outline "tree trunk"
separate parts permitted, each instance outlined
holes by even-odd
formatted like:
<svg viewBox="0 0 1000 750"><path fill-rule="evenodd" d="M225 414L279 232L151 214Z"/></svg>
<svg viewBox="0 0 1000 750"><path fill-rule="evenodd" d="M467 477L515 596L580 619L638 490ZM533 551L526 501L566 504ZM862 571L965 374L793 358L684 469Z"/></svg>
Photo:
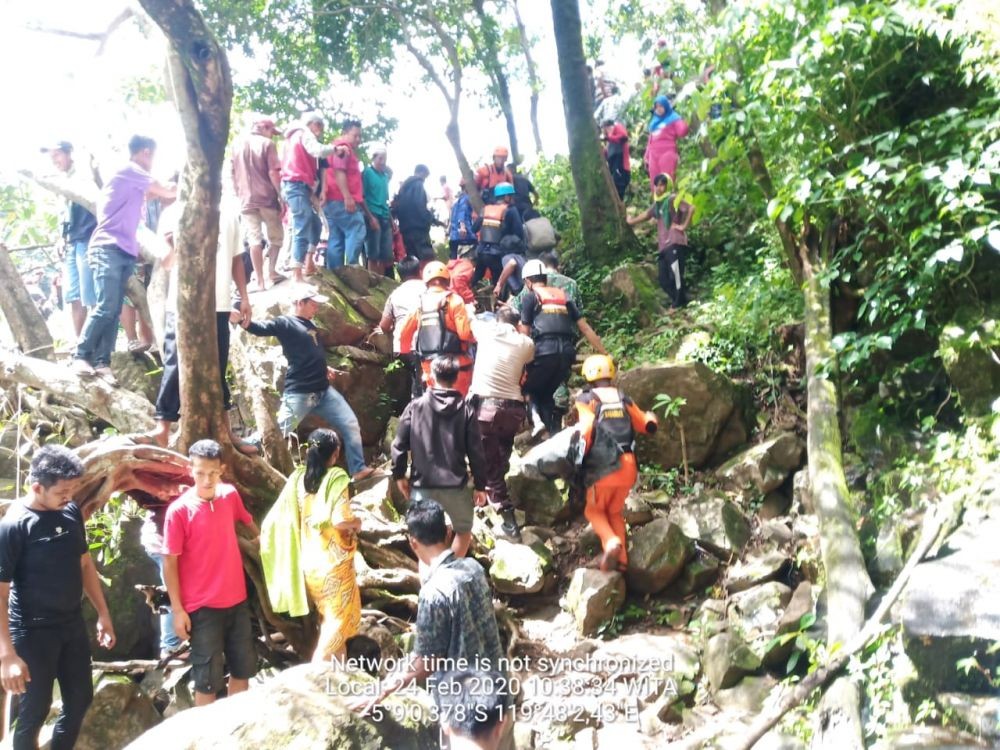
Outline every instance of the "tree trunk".
<svg viewBox="0 0 1000 750"><path fill-rule="evenodd" d="M222 405L215 320L215 262L218 237L222 163L229 133L232 86L227 57L190 0L139 0L170 42L168 61L170 88L184 128L187 146L187 162L183 177L184 205L175 242L178 266L177 315L180 378L181 426L179 446L182 450L200 438L213 438L228 445L228 430Z"/></svg>
<svg viewBox="0 0 1000 750"><path fill-rule="evenodd" d="M518 0L512 0L513 10L518 31L518 39L525 59L531 92L530 99L530 117L536 152L542 154L543 148L538 121L538 110L539 94L541 87L536 68L531 52L531 45L527 35L526 29L519 11Z"/></svg>
<svg viewBox="0 0 1000 750"><path fill-rule="evenodd" d="M462 175L466 184L466 192L475 211L481 214L484 206L480 192L476 188L475 175L462 147L458 122L457 104L452 111L452 116L446 129L446 136L455 154Z"/></svg>
<svg viewBox="0 0 1000 750"><path fill-rule="evenodd" d="M611 263L629 254L641 251L641 246L626 221L624 206L618 197L598 139L598 130L592 115L592 96L587 83L586 63L583 48L578 0L550 0L551 4L568 136L571 166L580 210L581 224L586 255L594 264Z"/></svg>
<svg viewBox="0 0 1000 750"><path fill-rule="evenodd" d="M856 530L856 515L850 499L843 469L837 390L830 369L835 361L830 320L830 296L821 279L823 269L815 256L803 262L805 277L805 343L808 384L807 420L808 426L808 470L811 493L819 516L821 553L825 570L828 617L827 644L845 646L865 625L865 604L874 590L864 563ZM834 681L820 703L812 744L814 748L846 749L863 747L859 688L851 678L844 676Z"/></svg>
<svg viewBox="0 0 1000 750"><path fill-rule="evenodd" d="M54 360L54 346L52 337L45 321L28 291L10 256L6 245L0 243L0 279L4 292L0 296L0 308L19 349L28 356L50 360Z"/></svg>
<svg viewBox="0 0 1000 750"><path fill-rule="evenodd" d="M522 160L518 144L518 140L508 80L502 63L499 58L499 51L502 46L499 30L495 21L485 12L483 0L474 0L473 5L480 24L480 43L477 47L476 53L491 80L496 98L504 117L509 141L513 165L519 165Z"/></svg>

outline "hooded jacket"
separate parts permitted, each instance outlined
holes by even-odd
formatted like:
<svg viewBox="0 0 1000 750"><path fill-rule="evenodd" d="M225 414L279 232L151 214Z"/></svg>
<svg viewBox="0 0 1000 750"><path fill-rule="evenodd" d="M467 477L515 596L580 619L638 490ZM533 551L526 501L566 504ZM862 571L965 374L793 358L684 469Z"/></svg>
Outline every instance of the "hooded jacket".
<svg viewBox="0 0 1000 750"><path fill-rule="evenodd" d="M468 483L467 458L476 490L484 490L486 485L486 465L475 409L457 390L430 388L421 397L410 402L401 416L397 433L391 448L393 478L400 479L406 477L408 456L411 456L410 483L415 488L463 488Z"/></svg>

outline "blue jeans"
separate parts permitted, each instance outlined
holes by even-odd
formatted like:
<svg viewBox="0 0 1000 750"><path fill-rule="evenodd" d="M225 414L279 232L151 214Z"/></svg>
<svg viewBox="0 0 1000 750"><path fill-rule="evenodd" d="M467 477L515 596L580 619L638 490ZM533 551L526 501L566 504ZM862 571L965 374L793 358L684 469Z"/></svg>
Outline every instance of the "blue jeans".
<svg viewBox="0 0 1000 750"><path fill-rule="evenodd" d="M304 263L310 243L310 229L312 220L315 214L311 201L311 188L303 182L282 181L282 188L283 197L287 204L291 213L293 236L291 248L294 265L299 267Z"/></svg>
<svg viewBox="0 0 1000 750"><path fill-rule="evenodd" d="M358 264L366 235L366 223L363 211L359 205L353 213L348 212L343 201L329 201L323 206L329 229L329 237L326 255L326 268L331 269L347 264Z"/></svg>
<svg viewBox="0 0 1000 750"><path fill-rule="evenodd" d="M95 367L109 366L117 336L120 313L125 295L126 286L135 266L135 258L114 245L90 247L87 254L89 263L93 272L96 303L87 320L76 349L75 358L85 360Z"/></svg>
<svg viewBox="0 0 1000 750"><path fill-rule="evenodd" d="M284 435L288 436L307 415L315 414L328 424L336 429L342 438L349 473L353 475L365 468L365 464L359 423L355 414L343 396L332 387L327 387L326 391L314 393L284 393L277 417L278 425Z"/></svg>
<svg viewBox="0 0 1000 750"><path fill-rule="evenodd" d="M159 616L160 634L160 651L175 651L184 642L175 634L172 610L168 608L168 612ZM160 554L149 554L149 556L157 565L160 574L161 584L166 585L164 574L164 555Z"/></svg>
<svg viewBox="0 0 1000 750"><path fill-rule="evenodd" d="M391 264L394 260L393 251L392 223L390 218L375 216L379 224L379 229L373 229L369 226L366 230L365 248L368 261L378 262Z"/></svg>
<svg viewBox="0 0 1000 750"><path fill-rule="evenodd" d="M87 261L88 242L76 242L67 246L64 262L64 302L80 301L84 307L93 308L96 303L94 286L93 273Z"/></svg>

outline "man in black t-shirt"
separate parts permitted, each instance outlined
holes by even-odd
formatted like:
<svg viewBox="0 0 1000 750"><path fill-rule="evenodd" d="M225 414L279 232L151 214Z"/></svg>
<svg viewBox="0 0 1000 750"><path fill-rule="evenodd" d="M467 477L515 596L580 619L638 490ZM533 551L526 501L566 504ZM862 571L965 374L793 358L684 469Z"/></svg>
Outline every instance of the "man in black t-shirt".
<svg viewBox="0 0 1000 750"><path fill-rule="evenodd" d="M36 749L39 732L51 708L53 684L58 679L63 704L50 741L52 750L72 750L93 695L89 642L82 613L81 598L85 592L98 614L97 635L99 644L109 649L115 644L115 635L94 562L90 556L80 509L69 499L76 481L83 473L82 462L70 451L62 446L46 445L36 452L30 467L30 494L12 506L0 523L0 681L5 692L21 695L13 743L14 750Z"/></svg>
<svg viewBox="0 0 1000 750"><path fill-rule="evenodd" d="M244 326L250 334L263 337L272 336L277 338L288 363L280 408L277 417L279 427L286 436L292 433L300 422L308 415L315 414L337 430L342 439L349 472L356 481L369 476L375 471L365 464L359 421L346 399L330 385L330 380L336 376L336 371L327 366L325 348L319 338L319 331L313 321L320 304L330 300L309 285L297 285L290 290L295 314L280 316L268 322L245 322Z"/></svg>
<svg viewBox="0 0 1000 750"><path fill-rule="evenodd" d="M600 337L591 328L574 301L567 296L564 290L549 286L547 273L541 261L533 258L525 263L522 270L523 283L529 289L522 298L519 330L535 341L535 357L526 367L526 378L522 389L530 399L530 409L533 426L533 435L537 437L546 430L551 434L561 428L557 421L553 396L555 392L568 377L576 356L575 341L577 330L600 353L607 354Z"/></svg>

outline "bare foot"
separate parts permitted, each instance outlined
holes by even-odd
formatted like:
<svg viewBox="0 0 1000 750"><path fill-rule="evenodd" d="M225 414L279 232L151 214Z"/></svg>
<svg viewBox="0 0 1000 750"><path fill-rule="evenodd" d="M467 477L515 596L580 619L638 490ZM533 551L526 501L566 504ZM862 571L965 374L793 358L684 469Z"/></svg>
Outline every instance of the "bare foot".
<svg viewBox="0 0 1000 750"><path fill-rule="evenodd" d="M613 570L617 570L619 565L619 550L615 545L607 549L602 556L599 567L602 572L609 572Z"/></svg>
<svg viewBox="0 0 1000 750"><path fill-rule="evenodd" d="M352 478L353 481L360 481L370 477L376 473L376 469L371 467L366 467L353 475Z"/></svg>

